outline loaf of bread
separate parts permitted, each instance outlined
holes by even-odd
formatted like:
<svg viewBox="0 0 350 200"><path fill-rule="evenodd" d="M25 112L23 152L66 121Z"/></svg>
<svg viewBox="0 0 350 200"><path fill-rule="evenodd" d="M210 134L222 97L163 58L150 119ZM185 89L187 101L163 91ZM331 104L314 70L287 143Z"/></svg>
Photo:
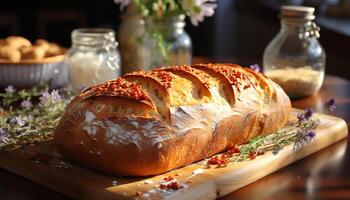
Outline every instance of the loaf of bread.
<svg viewBox="0 0 350 200"><path fill-rule="evenodd" d="M159 174L206 158L223 151L233 146L247 142L250 138L271 133L282 127L287 121L291 107L290 101L285 93L279 86L263 75L237 65L229 64L201 64L192 66L180 66L163 68L148 72L135 72L109 82L94 86L84 91L69 104L55 132L54 139L55 145L60 153L69 160L110 174L126 176L143 176Z"/></svg>

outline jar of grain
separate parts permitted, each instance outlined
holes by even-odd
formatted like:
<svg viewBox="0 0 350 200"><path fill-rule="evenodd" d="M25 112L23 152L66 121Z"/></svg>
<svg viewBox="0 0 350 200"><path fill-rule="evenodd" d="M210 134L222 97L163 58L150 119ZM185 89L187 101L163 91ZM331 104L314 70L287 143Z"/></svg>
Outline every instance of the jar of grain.
<svg viewBox="0 0 350 200"><path fill-rule="evenodd" d="M323 81L325 70L325 53L321 45L318 40L319 36L319 28L313 21L315 17L314 14L314 8L301 6L283 6L281 14L281 28L279 32L275 37L268 45L264 51L263 60L264 74L280 85L290 97L295 99L313 95L319 91Z"/></svg>

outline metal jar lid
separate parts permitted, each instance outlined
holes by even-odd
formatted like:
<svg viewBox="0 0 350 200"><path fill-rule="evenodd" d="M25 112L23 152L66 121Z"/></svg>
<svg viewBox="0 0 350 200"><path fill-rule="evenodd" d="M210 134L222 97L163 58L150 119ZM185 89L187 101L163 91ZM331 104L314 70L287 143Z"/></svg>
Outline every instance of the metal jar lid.
<svg viewBox="0 0 350 200"><path fill-rule="evenodd" d="M289 6L282 6L281 13L281 17L284 18L291 18L298 19L311 20L315 19L314 13L315 9L316 8L311 7L301 6L293 6L287 5Z"/></svg>
<svg viewBox="0 0 350 200"><path fill-rule="evenodd" d="M104 46L108 46L112 45L113 46L117 46L117 42L115 40L115 33L112 29L102 28L80 28L72 31L71 35L72 41L72 43L79 45L83 45L96 46L100 45Z"/></svg>

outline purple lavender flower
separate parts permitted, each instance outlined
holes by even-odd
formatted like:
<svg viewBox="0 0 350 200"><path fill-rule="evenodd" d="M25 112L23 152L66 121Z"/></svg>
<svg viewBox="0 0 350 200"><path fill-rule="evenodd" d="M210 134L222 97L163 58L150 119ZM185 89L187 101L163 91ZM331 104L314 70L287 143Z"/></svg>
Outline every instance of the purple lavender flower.
<svg viewBox="0 0 350 200"><path fill-rule="evenodd" d="M61 96L59 94L58 90L53 90L51 93L51 100L53 103L57 102L61 100Z"/></svg>
<svg viewBox="0 0 350 200"><path fill-rule="evenodd" d="M9 85L9 86L5 88L5 91L8 93L14 93L16 90L13 85Z"/></svg>
<svg viewBox="0 0 350 200"><path fill-rule="evenodd" d="M298 122L300 122L304 120L304 114L300 113L298 113L297 116Z"/></svg>
<svg viewBox="0 0 350 200"><path fill-rule="evenodd" d="M48 91L44 91L46 92L43 92L40 98L38 99L40 99L40 103L42 104L46 104L49 100L50 101L51 96L49 92Z"/></svg>
<svg viewBox="0 0 350 200"><path fill-rule="evenodd" d="M28 100L24 100L21 102L21 106L24 108L29 109L32 107L33 107L33 105L31 101L29 100L31 99L26 99Z"/></svg>
<svg viewBox="0 0 350 200"><path fill-rule="evenodd" d="M308 139L313 139L316 135L317 134L313 131L309 131L306 133L306 137L310 138Z"/></svg>
<svg viewBox="0 0 350 200"><path fill-rule="evenodd" d="M17 125L21 127L25 126L26 122L23 118L19 117L13 117L15 118L11 118L10 121L11 123Z"/></svg>
<svg viewBox="0 0 350 200"><path fill-rule="evenodd" d="M313 114L313 110L311 108L307 108L306 110L305 108L304 115L304 119L307 120L311 118Z"/></svg>
<svg viewBox="0 0 350 200"><path fill-rule="evenodd" d="M254 65L250 65L250 69L251 69L256 72L261 72L261 69L259 65L257 64L252 64Z"/></svg>
<svg viewBox="0 0 350 200"><path fill-rule="evenodd" d="M5 143L5 144L8 143L9 139L9 134L6 132L1 128L0 129L0 142Z"/></svg>
<svg viewBox="0 0 350 200"><path fill-rule="evenodd" d="M304 113L299 113L297 116L298 122L300 122L304 120L307 120L311 118L313 114L313 110L310 108L308 108L304 110Z"/></svg>
<svg viewBox="0 0 350 200"><path fill-rule="evenodd" d="M336 107L336 103L334 98L331 98L327 100L325 104L329 111L331 112L335 111Z"/></svg>

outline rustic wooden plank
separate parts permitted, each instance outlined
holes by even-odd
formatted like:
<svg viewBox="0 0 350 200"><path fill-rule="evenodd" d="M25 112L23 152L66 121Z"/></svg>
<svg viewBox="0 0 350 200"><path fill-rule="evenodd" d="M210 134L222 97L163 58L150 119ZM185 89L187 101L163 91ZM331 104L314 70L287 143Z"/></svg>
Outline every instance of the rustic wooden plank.
<svg viewBox="0 0 350 200"><path fill-rule="evenodd" d="M170 199L213 199L225 195L249 184L282 168L294 162L326 147L346 137L348 132L346 124L342 119L327 115L317 114L321 122L317 132L317 137L307 145L301 149L296 151L292 145L287 146L275 156L269 152L253 160L235 163L222 168L218 168L204 169L202 174L193 174L194 171L202 167L205 162L203 161L154 177L133 178L127 177L115 177L97 172L65 161L56 151L50 141L37 144L26 148L3 152L0 156L0 167L57 191L76 199L127 199L136 198L140 199L144 198L161 199L165 198ZM157 188L159 181L167 176L172 176L182 183L187 187L174 192L162 193ZM46 153L50 156L48 160L44 160L39 162L32 158L39 154ZM153 180L150 184L145 180ZM155 193L151 192L155 189Z"/></svg>

